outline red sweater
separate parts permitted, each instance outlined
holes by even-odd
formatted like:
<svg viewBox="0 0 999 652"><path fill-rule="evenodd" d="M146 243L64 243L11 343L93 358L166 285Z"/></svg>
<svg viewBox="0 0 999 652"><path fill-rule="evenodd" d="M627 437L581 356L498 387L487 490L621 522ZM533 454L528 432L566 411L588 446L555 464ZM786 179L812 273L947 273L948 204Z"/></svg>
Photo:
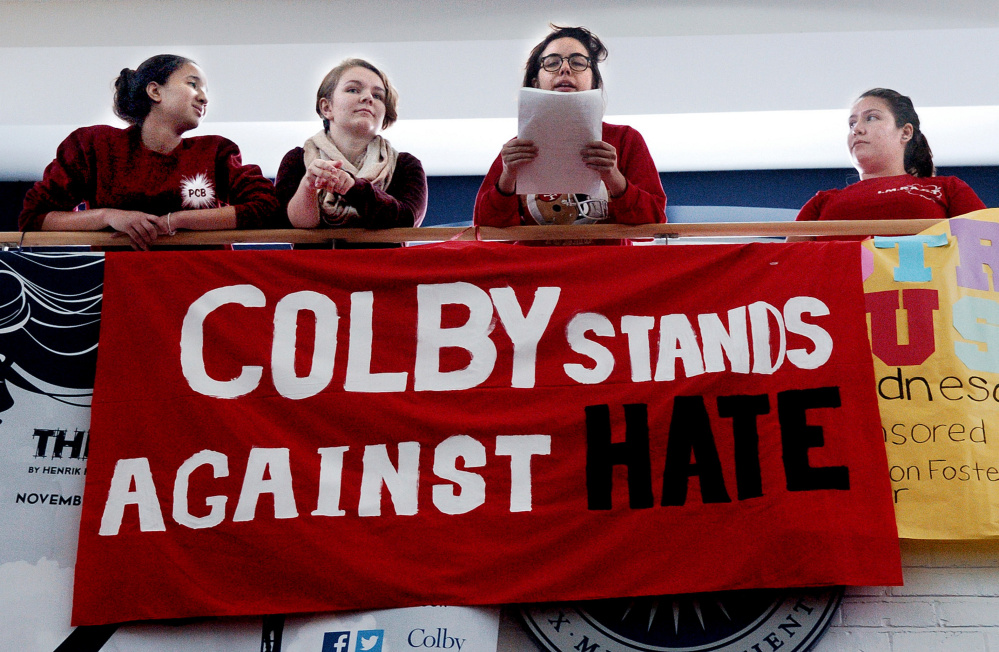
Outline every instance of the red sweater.
<svg viewBox="0 0 999 652"><path fill-rule="evenodd" d="M629 183L624 193L608 202L606 222L625 224L665 223L666 197L658 173L644 140L639 132L628 126L602 123L602 140L616 148L619 168ZM539 223L529 213L520 195L503 195L495 187L502 171L502 159L498 156L488 172L477 194L473 216L475 225L502 227ZM574 202L580 201L578 194Z"/></svg>
<svg viewBox="0 0 999 652"><path fill-rule="evenodd" d="M188 209L220 207L230 205L235 208L238 228L273 228L278 205L273 186L256 165L243 165L238 147L227 139L217 136L186 137L174 151L166 155L151 151L142 145L140 130L135 126L125 129L99 125L77 129L59 145L55 159L47 166L42 179L27 193L19 220L21 230L38 230L49 211L70 211L83 203L87 209L109 208L142 211L156 216Z"/></svg>
<svg viewBox="0 0 999 652"><path fill-rule="evenodd" d="M373 229L420 226L426 212L428 191L426 176L421 163L414 155L400 151L392 178L385 191L376 187L365 179L356 179L354 185L343 195L345 202L358 210L358 219L344 226ZM287 207L297 190L307 170L304 160L304 148L296 147L287 153L282 160L275 181L276 192L281 207L280 216L283 228L292 228L287 216Z"/></svg>
<svg viewBox="0 0 999 652"><path fill-rule="evenodd" d="M879 177L860 181L844 188L821 191L806 203L797 216L797 221L921 219L944 219L983 209L985 205L968 185L956 177L945 176L935 177L916 177L909 175Z"/></svg>

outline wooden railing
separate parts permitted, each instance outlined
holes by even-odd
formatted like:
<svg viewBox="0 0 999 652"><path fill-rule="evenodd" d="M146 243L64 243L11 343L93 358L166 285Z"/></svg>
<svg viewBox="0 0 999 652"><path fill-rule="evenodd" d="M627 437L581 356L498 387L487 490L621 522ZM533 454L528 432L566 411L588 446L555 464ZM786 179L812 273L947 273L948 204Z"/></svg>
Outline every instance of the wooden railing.
<svg viewBox="0 0 999 652"><path fill-rule="evenodd" d="M525 226L503 228L485 227L434 227L375 230L357 229L315 229L184 231L157 239L154 246L176 247L238 243L328 243L335 240L362 243L435 242L453 240L481 240L502 241L660 238L765 237L855 236L874 235L909 235L921 232L939 220L866 220L811 222L748 222L663 224L631 226L615 224L551 226L547 227ZM127 247L129 242L120 234L109 232L73 232L34 231L30 232L0 232L0 244L7 247L20 247L88 245L97 249Z"/></svg>

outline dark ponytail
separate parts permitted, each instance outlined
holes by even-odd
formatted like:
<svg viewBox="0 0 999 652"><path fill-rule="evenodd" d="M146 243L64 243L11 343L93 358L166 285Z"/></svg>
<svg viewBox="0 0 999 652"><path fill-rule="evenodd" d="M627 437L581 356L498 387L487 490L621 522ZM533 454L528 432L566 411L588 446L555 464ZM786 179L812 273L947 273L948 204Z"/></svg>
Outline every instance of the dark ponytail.
<svg viewBox="0 0 999 652"><path fill-rule="evenodd" d="M124 68L114 83L115 91L113 107L115 114L124 121L140 126L151 109L151 101L146 91L147 85L151 82L165 84L167 80L176 70L189 63L194 63L189 59L178 55L162 54L151 57L140 64L136 70Z"/></svg>
<svg viewBox="0 0 999 652"><path fill-rule="evenodd" d="M920 130L916 129L911 140L907 145L905 152L904 164L907 171L914 176L919 177L928 177L935 176L936 170L933 161L932 152L925 136Z"/></svg>
<svg viewBox="0 0 999 652"><path fill-rule="evenodd" d="M913 126L913 135L906 145L903 164L907 173L917 177L930 177L935 175L936 171L933 161L931 149L925 136L921 131L919 119L910 98L890 89L880 88L874 88L860 95L859 99L867 97L875 97L885 101L894 117L896 127L901 128L907 123Z"/></svg>

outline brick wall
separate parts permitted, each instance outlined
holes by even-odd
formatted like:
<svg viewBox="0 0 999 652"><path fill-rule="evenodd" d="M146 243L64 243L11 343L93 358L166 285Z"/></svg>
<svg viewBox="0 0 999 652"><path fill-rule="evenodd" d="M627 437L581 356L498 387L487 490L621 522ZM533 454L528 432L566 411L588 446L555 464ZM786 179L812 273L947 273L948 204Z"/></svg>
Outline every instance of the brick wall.
<svg viewBox="0 0 999 652"><path fill-rule="evenodd" d="M999 541L961 542L903 541L901 545L905 585L900 587L848 587L841 606L834 615L830 627L810 652L999 652ZM535 652L540 649L507 610L502 611L498 652Z"/></svg>
<svg viewBox="0 0 999 652"><path fill-rule="evenodd" d="M840 608L834 616L829 629L812 652L999 652L999 542L939 542L902 540L901 545L905 585L900 587L857 587L848 589Z"/></svg>

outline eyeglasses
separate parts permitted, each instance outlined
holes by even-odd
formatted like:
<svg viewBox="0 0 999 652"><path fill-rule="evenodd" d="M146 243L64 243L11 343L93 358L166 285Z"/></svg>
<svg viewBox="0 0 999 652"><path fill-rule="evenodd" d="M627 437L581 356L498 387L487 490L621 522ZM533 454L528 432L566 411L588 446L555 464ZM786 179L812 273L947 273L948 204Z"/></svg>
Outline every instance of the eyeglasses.
<svg viewBox="0 0 999 652"><path fill-rule="evenodd" d="M577 72L582 72L588 69L591 64L590 59L584 55L576 53L566 57L554 53L541 58L541 67L548 72L557 72L561 67L563 61L568 61L570 70Z"/></svg>

